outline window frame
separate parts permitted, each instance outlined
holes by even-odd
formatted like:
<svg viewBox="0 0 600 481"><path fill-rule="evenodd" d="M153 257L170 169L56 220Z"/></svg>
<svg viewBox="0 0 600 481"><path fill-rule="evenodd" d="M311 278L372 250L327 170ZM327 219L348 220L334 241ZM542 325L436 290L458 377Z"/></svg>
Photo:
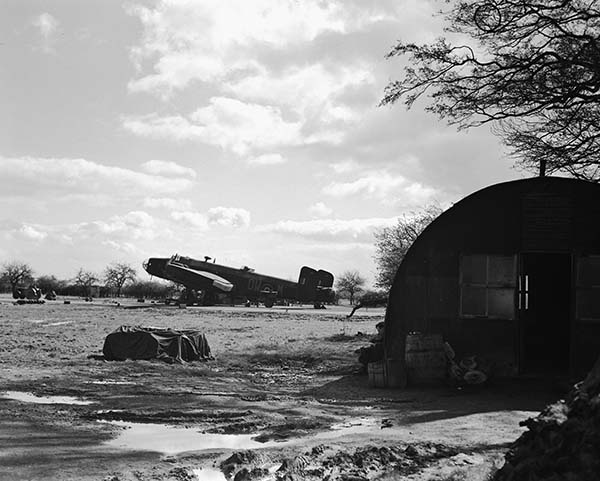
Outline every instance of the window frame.
<svg viewBox="0 0 600 481"><path fill-rule="evenodd" d="M459 257L459 317L469 319L496 319L515 320L517 316L517 308L516 304L517 296L517 291L518 267L517 262L518 258L516 254L507 255L489 254L470 254L462 253ZM512 295L512 312L508 317L494 314L490 314L490 290L501 291L510 290ZM485 312L481 314L464 313L464 299L465 289L483 289L485 298L484 300ZM511 259L512 263L512 279L509 281L504 281L490 280L490 259L498 258ZM485 280L481 282L465 281L465 258L485 257Z"/></svg>
<svg viewBox="0 0 600 481"><path fill-rule="evenodd" d="M597 290L600 294L600 275L597 282L588 284L583 283L580 276L582 268L582 261L588 259L592 259L600 262L600 255L579 255L577 258L577 266L575 286L575 319L582 321L595 322L600 322L600 314L596 317L585 317L581 315L581 293L592 293ZM600 297L591 295L591 299L597 299Z"/></svg>

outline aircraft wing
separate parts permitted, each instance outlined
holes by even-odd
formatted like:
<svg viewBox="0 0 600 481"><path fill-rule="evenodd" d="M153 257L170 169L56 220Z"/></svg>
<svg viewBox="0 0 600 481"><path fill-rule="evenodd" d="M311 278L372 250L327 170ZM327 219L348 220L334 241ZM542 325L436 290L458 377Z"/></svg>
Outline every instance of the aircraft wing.
<svg viewBox="0 0 600 481"><path fill-rule="evenodd" d="M234 285L225 279L215 274L209 272L192 269L182 265L169 262L165 267L165 271L169 277L174 281L196 289L205 289L211 287L216 288L224 292L229 292L233 289Z"/></svg>

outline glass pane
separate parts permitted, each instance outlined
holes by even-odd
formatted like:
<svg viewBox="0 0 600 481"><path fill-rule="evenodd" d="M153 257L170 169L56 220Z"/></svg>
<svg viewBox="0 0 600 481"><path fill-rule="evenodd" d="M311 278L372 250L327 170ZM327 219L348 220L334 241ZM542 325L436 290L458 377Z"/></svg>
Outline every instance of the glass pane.
<svg viewBox="0 0 600 481"><path fill-rule="evenodd" d="M469 316L486 316L486 289L483 287L478 287L462 286L462 294L461 299L462 303L461 308L461 314Z"/></svg>
<svg viewBox="0 0 600 481"><path fill-rule="evenodd" d="M600 256L595 256L593 257L581 257L578 261L578 286L589 287L593 285L600 285Z"/></svg>
<svg viewBox="0 0 600 481"><path fill-rule="evenodd" d="M600 288L591 288L589 289L577 289L577 296L576 307L577 311L577 318L582 319L600 319Z"/></svg>
<svg viewBox="0 0 600 481"><path fill-rule="evenodd" d="M488 288L488 315L491 317L506 319L514 319L514 294L515 292L513 288Z"/></svg>
<svg viewBox="0 0 600 481"><path fill-rule="evenodd" d="M488 279L488 285L507 286L515 286L516 282L516 273L514 257L512 256L489 256Z"/></svg>
<svg viewBox="0 0 600 481"><path fill-rule="evenodd" d="M469 284L480 284L485 285L487 277L487 256L483 255L464 255L461 259L461 265L462 283Z"/></svg>

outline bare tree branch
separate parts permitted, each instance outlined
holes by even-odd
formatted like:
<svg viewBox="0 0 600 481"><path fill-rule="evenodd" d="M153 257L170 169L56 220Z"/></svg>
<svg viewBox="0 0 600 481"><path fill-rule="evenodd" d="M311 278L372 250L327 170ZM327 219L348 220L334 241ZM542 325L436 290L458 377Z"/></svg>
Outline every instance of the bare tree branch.
<svg viewBox="0 0 600 481"><path fill-rule="evenodd" d="M543 160L551 172L565 172L577 177L597 181L600 158L600 140L596 126L600 116L600 0L550 0L537 2L529 0L461 0L450 2L451 7L445 14L448 34L470 37L474 42L469 45L453 45L443 38L427 45L399 42L386 57L407 57L409 61L402 78L388 83L381 105L391 104L402 100L409 109L418 98L428 96L431 100L426 109L460 128L469 128L491 123L521 168L536 171Z"/></svg>

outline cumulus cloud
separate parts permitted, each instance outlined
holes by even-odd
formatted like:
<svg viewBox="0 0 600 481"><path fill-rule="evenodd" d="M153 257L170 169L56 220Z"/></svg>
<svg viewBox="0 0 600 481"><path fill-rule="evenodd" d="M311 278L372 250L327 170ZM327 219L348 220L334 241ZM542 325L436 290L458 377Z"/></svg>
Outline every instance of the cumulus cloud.
<svg viewBox="0 0 600 481"><path fill-rule="evenodd" d="M318 216L319 217L327 217L333 212L332 209L327 206L322 202L317 202L309 207L309 211L314 215Z"/></svg>
<svg viewBox="0 0 600 481"><path fill-rule="evenodd" d="M147 213L142 211L133 211L121 216L113 216L106 220L100 220L87 223L81 225L83 230L92 231L96 230L103 234L118 235L123 235L131 238L138 239L143 238L147 239L156 237L157 233L156 224L154 218Z"/></svg>
<svg viewBox="0 0 600 481"><path fill-rule="evenodd" d="M43 231L38 228L28 224L23 224L18 231L21 236L27 239L35 241L41 241L47 237L47 232Z"/></svg>
<svg viewBox="0 0 600 481"><path fill-rule="evenodd" d="M384 171L371 172L355 180L348 182L332 182L323 188L323 193L335 197L342 197L352 195L358 195L362 194L371 197L385 198L392 191L402 184L406 183L406 179L400 175L392 175Z"/></svg>
<svg viewBox="0 0 600 481"><path fill-rule="evenodd" d="M208 230L209 228L207 216L203 214L198 212L190 211L175 211L171 213L171 218L176 221L200 230Z"/></svg>
<svg viewBox="0 0 600 481"><path fill-rule="evenodd" d="M77 243L78 248L84 251L86 243L96 245L113 242L122 246L133 245L132 241L153 239L168 232L164 225L160 225L152 216L142 211L133 211L120 215L111 216L107 218L83 222L66 224L36 224L12 222L4 226L0 225L0 231L15 239L38 241L71 245Z"/></svg>
<svg viewBox="0 0 600 481"><path fill-rule="evenodd" d="M401 175L393 175L386 171L375 171L366 173L362 176L354 180L345 182L334 181L323 187L322 192L333 197L342 197L360 195L366 198L371 198L379 200L387 204L418 205L422 205L432 201L439 193L437 189L418 182L412 182Z"/></svg>
<svg viewBox="0 0 600 481"><path fill-rule="evenodd" d="M204 231L210 230L211 226L221 226L235 228L244 228L249 226L251 217L250 212L242 208L224 207L220 206L208 209L205 213L191 210L176 210L170 213L170 218L179 224L199 230ZM157 199L157 204L166 206L169 202L163 202L169 199Z"/></svg>
<svg viewBox="0 0 600 481"><path fill-rule="evenodd" d="M435 8L432 2L417 0L394 1L388 0L367 3L344 0L332 0L325 2L318 0L252 0L234 0L225 2L218 0L186 0L166 1L162 0L149 7L139 2L128 7L126 11L140 20L143 30L139 44L132 48L132 57L139 70L139 76L130 82L129 87L132 91L148 91L168 96L172 91L185 88L194 82L220 82L225 78L261 66L258 51L281 52L288 49L310 48L318 38L346 36L377 28L384 22L398 22L400 31L411 34L425 32L429 33L430 18ZM143 64L151 65L151 72L142 71Z"/></svg>
<svg viewBox="0 0 600 481"><path fill-rule="evenodd" d="M360 218L347 220L335 219L318 219L306 221L283 220L276 223L260 226L257 230L263 232L272 232L287 235L304 237L314 239L341 241L350 241L354 242L362 240L373 240L373 232L377 229L393 225L397 222L397 218Z"/></svg>
<svg viewBox="0 0 600 481"><path fill-rule="evenodd" d="M423 184L418 182L414 182L407 186L403 189L406 196L410 201L409 203L416 205L423 205L427 203L432 202L435 197L439 194L438 190L432 187L423 185ZM403 199L399 198L395 201L400 201Z"/></svg>
<svg viewBox="0 0 600 481"><path fill-rule="evenodd" d="M236 228L247 227L250 225L250 212L242 208L220 207L215 207L208 210L208 222L211 224L215 224L223 226Z"/></svg>
<svg viewBox="0 0 600 481"><path fill-rule="evenodd" d="M32 24L39 29L40 33L43 37L47 38L53 35L56 31L58 27L59 23L55 17L48 13L46 11L33 19Z"/></svg>
<svg viewBox="0 0 600 481"><path fill-rule="evenodd" d="M330 164L331 169L336 173L339 174L347 173L355 171L359 168L359 163L354 160L350 159Z"/></svg>
<svg viewBox="0 0 600 481"><path fill-rule="evenodd" d="M138 65L148 58L154 60L153 73L144 75L130 83L130 89L136 91L156 91L167 95L171 90L184 88L192 81L217 81L232 71L239 71L248 67L249 54L259 46L279 49L312 41L318 35L325 32L343 32L346 28L345 11L341 4L311 0L300 2L289 0L275 2L268 0L222 2L218 0L192 1L159 2L154 9L138 5L131 7L128 11L139 18L144 28L142 42L131 52Z"/></svg>
<svg viewBox="0 0 600 481"><path fill-rule="evenodd" d="M285 163L286 159L282 155L278 153L272 153L268 154L263 154L258 156L246 158L246 162L250 165L257 166L265 166L281 164Z"/></svg>
<svg viewBox="0 0 600 481"><path fill-rule="evenodd" d="M129 254L134 253L138 251L137 247L133 244L128 242L118 242L111 240L106 240L102 242L102 245L107 247L112 250Z"/></svg>
<svg viewBox="0 0 600 481"><path fill-rule="evenodd" d="M185 199L177 198L179 199L165 197L159 198L154 198L148 197L143 200L144 206L150 208L162 208L174 210L191 210L192 204L189 199Z"/></svg>
<svg viewBox="0 0 600 481"><path fill-rule="evenodd" d="M154 175L177 176L196 178L197 174L195 170L180 165L171 161L155 160L151 160L142 164L142 169L147 172Z"/></svg>
<svg viewBox="0 0 600 481"><path fill-rule="evenodd" d="M229 82L224 86L241 99L284 105L301 117L308 123L314 123L324 126L337 123L347 124L357 121L361 114L349 106L340 101L340 97L349 89L374 84L374 78L367 66L357 65L350 67L342 66L326 68L321 62L306 66L292 66L282 72L275 73L264 68L250 75Z"/></svg>
<svg viewBox="0 0 600 481"><path fill-rule="evenodd" d="M342 1L292 0L275 1L270 0L192 1L162 1L151 7L136 5L128 8L129 13L139 18L143 27L143 36L131 53L139 75L129 83L130 92L150 92L164 99L193 87L209 88L216 92L209 105L190 115L130 117L124 121L125 128L139 135L149 135L176 140L192 139L229 149L244 156L253 146L267 151L269 146L323 143L340 144L349 126L361 121L365 103L364 92L370 92L369 108L376 102L372 92L376 81L370 61L348 54L342 59L322 54L329 49L313 51L315 38L332 36L344 37L398 16L399 12L391 1L368 7ZM255 123L245 121L246 113L255 119Z"/></svg>
<svg viewBox="0 0 600 481"><path fill-rule="evenodd" d="M53 52L53 45L59 25L58 20L49 13L45 12L33 18L32 24L38 31L42 38L42 50L48 53Z"/></svg>
<svg viewBox="0 0 600 481"><path fill-rule="evenodd" d="M222 97L211 98L210 105L197 110L191 116L192 120L203 126L212 142L223 147L230 147L235 153L244 154L252 147L266 148L283 144L296 144L300 142L300 123L292 122L284 119L281 111L276 107L244 102L234 99Z"/></svg>
<svg viewBox="0 0 600 481"><path fill-rule="evenodd" d="M136 135L179 140L194 140L228 149L239 155L244 155L253 149L267 149L283 145L296 145L301 143L301 123L284 119L281 111L276 107L244 102L235 99L223 97L213 97L208 105L196 110L187 117L179 116L161 117L155 114L138 117L130 117L123 120L123 127Z"/></svg>
<svg viewBox="0 0 600 481"><path fill-rule="evenodd" d="M194 124L186 117L180 115L168 116L160 116L154 113L149 115L125 117L122 122L123 127L127 130L139 136L147 137L173 139L178 141L187 140L202 139L205 134L205 130L200 126Z"/></svg>
<svg viewBox="0 0 600 481"><path fill-rule="evenodd" d="M65 195L83 194L88 195L115 195L127 197L151 192L157 194L171 194L178 193L190 187L193 183L189 179L181 178L169 178L167 182L164 177L139 172L119 167L105 165L83 159L49 158L9 158L0 156L0 177L3 181L3 188L0 196L4 195L8 196L25 192L35 192L39 195L43 192L50 192Z"/></svg>

